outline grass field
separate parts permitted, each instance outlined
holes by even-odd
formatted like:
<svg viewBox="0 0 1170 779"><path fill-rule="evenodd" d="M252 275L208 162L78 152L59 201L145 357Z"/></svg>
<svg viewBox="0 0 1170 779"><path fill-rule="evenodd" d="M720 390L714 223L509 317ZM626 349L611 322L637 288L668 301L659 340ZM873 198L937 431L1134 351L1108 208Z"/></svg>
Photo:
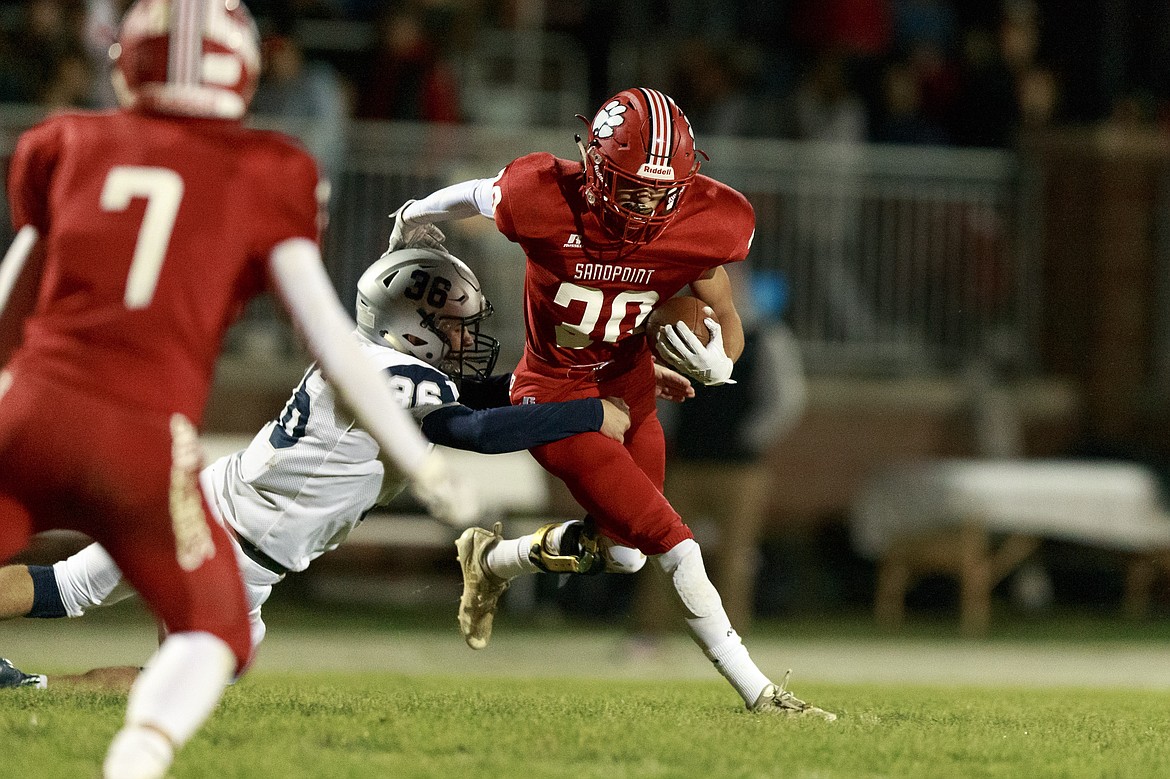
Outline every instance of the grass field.
<svg viewBox="0 0 1170 779"><path fill-rule="evenodd" d="M769 718L740 713L720 682L553 681L335 672L310 674L259 673L229 691L214 719L179 756L174 777L509 777L544 776L611 777L953 777L1156 777L1170 775L1170 713L1164 694L1148 692L955 688L871 685L811 685L801 691L843 715L837 723ZM0 719L7 745L5 775L16 777L90 777L123 712L122 696L28 690L7 695Z"/></svg>
<svg viewBox="0 0 1170 779"><path fill-rule="evenodd" d="M572 625L527 630L504 614L491 648L474 653L461 644L451 620L428 615L305 611L272 604L269 636L254 672L228 691L220 710L179 756L174 777L788 777L1170 777L1170 624L1164 618L1137 625L1085 615L1038 620L1000 620L991 639L958 641L951 621L920 621L899 637L878 635L866 618L761 623L747 642L760 665L778 678L791 665L795 693L842 715L836 723L758 717L744 713L737 698L684 636L672 636L649 655L632 654L620 630ZM7 745L3 777L92 777L124 711L124 696L105 693L68 693L51 689L10 691L0 698L0 744ZM132 609L122 608L72 622L25 621L0 624L0 652L33 671L73 671L104 663L135 662L151 650L150 622Z"/></svg>

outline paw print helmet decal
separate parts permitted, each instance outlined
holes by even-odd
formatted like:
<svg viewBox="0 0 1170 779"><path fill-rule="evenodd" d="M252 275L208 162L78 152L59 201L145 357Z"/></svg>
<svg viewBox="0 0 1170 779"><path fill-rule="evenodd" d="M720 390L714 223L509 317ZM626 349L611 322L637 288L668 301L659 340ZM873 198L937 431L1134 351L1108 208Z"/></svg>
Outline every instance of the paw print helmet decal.
<svg viewBox="0 0 1170 779"><path fill-rule="evenodd" d="M707 156L696 149L693 131L687 118L670 97L659 91L646 88L633 88L621 92L604 102L591 122L582 117L589 127L587 140L579 143L585 170L585 200L608 234L626 244L645 244L658 235L675 216L686 189L693 180L700 167L699 155ZM641 206L631 201L628 192L644 192L650 204Z"/></svg>

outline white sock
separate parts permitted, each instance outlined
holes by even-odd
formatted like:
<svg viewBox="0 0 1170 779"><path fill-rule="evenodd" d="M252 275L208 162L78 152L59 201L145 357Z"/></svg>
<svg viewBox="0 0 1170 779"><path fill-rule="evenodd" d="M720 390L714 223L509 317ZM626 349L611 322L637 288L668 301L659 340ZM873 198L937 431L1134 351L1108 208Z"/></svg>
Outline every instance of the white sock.
<svg viewBox="0 0 1170 779"><path fill-rule="evenodd" d="M495 576L506 581L523 574L537 573L541 570L529 559L528 554L532 541L532 535L528 535L515 539L502 539L487 552L484 562L485 567Z"/></svg>
<svg viewBox="0 0 1170 779"><path fill-rule="evenodd" d="M235 670L235 656L226 643L214 635L204 632L183 632L169 635L138 677L131 689L127 708L126 723L128 727L149 726L166 735L178 750L204 722L216 706Z"/></svg>
<svg viewBox="0 0 1170 779"><path fill-rule="evenodd" d="M709 649L704 652L719 671L733 686L748 706L753 705L761 693L772 681L762 672L750 657L747 649L742 643L740 636L733 631L734 635L722 645L713 649Z"/></svg>
<svg viewBox="0 0 1170 779"><path fill-rule="evenodd" d="M693 639L715 665L717 670L731 683L748 705L752 704L770 681L759 669L751 659L739 636L730 623L718 593L707 576L698 544L692 539L686 539L668 551L653 558L667 578L673 591L684 610L688 629Z"/></svg>
<svg viewBox="0 0 1170 779"><path fill-rule="evenodd" d="M506 581L523 574L541 573L541 569L530 560L529 554L534 538L534 533L510 540L504 538L488 551L484 563L492 574ZM566 528L578 520L571 520L551 529L545 537L547 546L552 549L560 550L560 544Z"/></svg>
<svg viewBox="0 0 1170 779"><path fill-rule="evenodd" d="M147 727L126 726L117 733L103 763L103 778L108 779L160 779L165 776L168 769L173 761L174 747L166 737L157 731Z"/></svg>

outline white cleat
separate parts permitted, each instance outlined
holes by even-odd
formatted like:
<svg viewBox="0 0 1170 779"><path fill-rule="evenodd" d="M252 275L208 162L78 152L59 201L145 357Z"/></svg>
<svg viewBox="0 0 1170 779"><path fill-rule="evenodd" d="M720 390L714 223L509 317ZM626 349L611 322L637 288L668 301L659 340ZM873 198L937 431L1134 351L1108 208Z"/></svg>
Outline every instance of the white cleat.
<svg viewBox="0 0 1170 779"><path fill-rule="evenodd" d="M781 685L770 684L765 687L754 703L748 707L750 712L764 714L775 714L793 717L818 717L827 721L833 721L837 720L837 715L814 706L796 697L785 689L792 670L788 670Z"/></svg>
<svg viewBox="0 0 1170 779"><path fill-rule="evenodd" d="M494 617L500 597L508 586L508 582L499 579L487 570L484 564L485 554L502 538L502 524L497 522L491 531L476 527L467 528L455 542L463 579L463 587L458 614L459 628L466 642L473 650L484 649L490 640Z"/></svg>

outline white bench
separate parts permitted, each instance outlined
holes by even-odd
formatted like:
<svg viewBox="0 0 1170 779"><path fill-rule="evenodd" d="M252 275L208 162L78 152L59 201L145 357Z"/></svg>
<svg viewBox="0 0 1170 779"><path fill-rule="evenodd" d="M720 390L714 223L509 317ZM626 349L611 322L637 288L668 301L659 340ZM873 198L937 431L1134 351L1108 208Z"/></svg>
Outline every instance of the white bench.
<svg viewBox="0 0 1170 779"><path fill-rule="evenodd" d="M880 624L894 628L904 621L904 597L913 577L925 573L948 573L960 579L960 626L966 635L984 635L989 625L991 589L1027 559L1046 538L1126 552L1131 562L1127 578L1125 610L1131 614L1145 613L1151 583L1159 567L1170 567L1170 518L1165 514L1155 474L1142 466L1123 462L1009 459L1005 460L945 460L911 463L890 468L869 479L853 502L850 519L852 542L858 553L878 562L875 613Z"/></svg>

